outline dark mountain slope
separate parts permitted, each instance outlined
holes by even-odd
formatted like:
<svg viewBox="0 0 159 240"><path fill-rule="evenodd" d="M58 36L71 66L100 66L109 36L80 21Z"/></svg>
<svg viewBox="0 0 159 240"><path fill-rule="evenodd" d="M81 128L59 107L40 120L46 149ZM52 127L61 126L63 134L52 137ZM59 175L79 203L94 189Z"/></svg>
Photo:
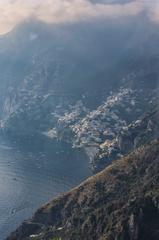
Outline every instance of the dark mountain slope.
<svg viewBox="0 0 159 240"><path fill-rule="evenodd" d="M70 192L56 199L44 206L36 212L32 220L26 222L14 233L7 240L21 240L25 239L48 240L58 239L67 240L76 240L80 239L87 240L116 240L159 240L159 140L155 140L149 144L140 148L126 157L113 163L100 173L89 179L81 185Z"/></svg>
<svg viewBox="0 0 159 240"><path fill-rule="evenodd" d="M53 137L71 142L74 147L87 147L86 151L89 157L93 171L98 171L102 169L114 158L119 158L120 150L117 145L116 138L122 127L126 127L131 123L137 120L145 111L151 107L152 103L157 101L159 75L158 71L159 65L158 38L159 40L158 26L150 23L142 16L138 16L137 20L132 18L127 21L116 22L112 21L106 23L96 22L69 24L57 26L48 25L37 22L25 23L19 26L7 35L0 39L0 80L1 84L0 95L0 131L17 142L22 142L37 136ZM107 104L111 105L111 101L116 101L115 107L110 106L108 110ZM123 93L125 97L119 101L118 100ZM94 160L94 158L97 152L97 156Z"/></svg>
<svg viewBox="0 0 159 240"><path fill-rule="evenodd" d="M146 94L158 86L158 68L159 64L158 55L158 26L151 23L142 15L134 18L122 19L119 21L102 21L83 23L56 25L49 25L38 22L29 22L21 24L11 32L0 39L0 80L1 84L0 95L0 117L2 128L11 135L16 136L17 134L21 136L46 131L49 129L57 126L52 113L57 112L55 107L60 106L62 113L68 111L68 106L75 105L78 100L82 101L84 106L92 110L98 107L109 96L111 91L115 92L121 87L126 87L135 90L142 89ZM28 132L24 131L28 125L29 127Z"/></svg>

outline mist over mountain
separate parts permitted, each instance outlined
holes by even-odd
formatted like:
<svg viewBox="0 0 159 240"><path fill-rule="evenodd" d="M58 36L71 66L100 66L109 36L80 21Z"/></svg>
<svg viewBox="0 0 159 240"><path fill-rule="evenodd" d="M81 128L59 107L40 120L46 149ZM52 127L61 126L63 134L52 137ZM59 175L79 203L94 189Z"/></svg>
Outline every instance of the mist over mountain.
<svg viewBox="0 0 159 240"><path fill-rule="evenodd" d="M75 189L38 210L32 220L26 222L7 239L72 240L78 239L111 240L150 240L158 240L158 147L159 127L158 121L159 83L159 46L158 3L152 4L145 1L117 0L82 0L80 4L76 1L60 0L55 2L55 8L52 8L52 1L48 1L43 5L42 1L25 3L21 0L12 1L7 1L7 15L13 13L11 22L8 17L5 24L0 24L1 35L0 42L0 135L14 144L23 148L29 145L36 145L40 142L48 145L47 150L50 154L43 153L40 143L38 147L42 158L42 163L45 170L45 162L57 160L58 156L62 157L71 158L70 152L76 152L84 156L92 172L98 174ZM54 152L55 156L46 161L45 157ZM41 169L41 164L36 162L37 168ZM65 177L61 176L61 182L65 181ZM18 182L16 176L13 181ZM63 151L62 144L66 145ZM137 186L144 182L142 187ZM15 213L12 208L11 215ZM4 8L0 5L0 10ZM71 165L67 167L71 169Z"/></svg>
<svg viewBox="0 0 159 240"><path fill-rule="evenodd" d="M121 20L120 22L112 21L106 23L101 21L97 22L92 22L85 24L68 24L53 26L46 25L39 22L32 22L23 24L19 26L12 32L1 38L1 57L0 61L1 75L1 82L4 82L2 88L2 93L6 92L13 87L16 93L18 88L27 88L29 84L46 92L51 90L56 91L58 87L62 91L73 93L79 98L81 94L91 93L98 94L101 89L106 92L120 84L122 78L133 66L137 61L151 54L151 58L157 56L155 45L157 44L158 37L152 38L150 42L146 39L150 39L152 34L157 31L158 27L153 25L139 17L138 19L131 18L126 22ZM143 21L137 25L139 19Z"/></svg>
<svg viewBox="0 0 159 240"><path fill-rule="evenodd" d="M134 121L144 113L148 103L152 103L152 95L157 97L158 77L158 42L159 36L157 32L159 27L148 20L147 17L142 14L137 17L124 18L119 21L113 20L105 21L101 20L84 23L65 24L57 25L50 25L35 21L31 21L21 24L11 32L3 36L0 40L0 46L1 55L0 60L1 100L1 127L2 131L13 137L18 135L18 138L39 134L47 133L52 129L56 132L57 138L67 139L72 142L73 140L69 136L75 135L75 141L81 142L82 137L77 137L77 131L71 130L77 128L76 122L87 116L92 111L99 108L108 97L119 93L121 88L132 90L132 96L137 99L134 104L135 110L129 100L125 108L127 112L121 114L119 117L127 124ZM76 114L79 117L73 118L67 122L67 115L71 114L79 103L80 100L80 107ZM66 115L66 122L60 123L61 119ZM101 143L106 139L102 137L99 143ZM67 126L68 134L64 134ZM100 135L105 131L100 129ZM119 105L115 111L119 110L120 104Z"/></svg>

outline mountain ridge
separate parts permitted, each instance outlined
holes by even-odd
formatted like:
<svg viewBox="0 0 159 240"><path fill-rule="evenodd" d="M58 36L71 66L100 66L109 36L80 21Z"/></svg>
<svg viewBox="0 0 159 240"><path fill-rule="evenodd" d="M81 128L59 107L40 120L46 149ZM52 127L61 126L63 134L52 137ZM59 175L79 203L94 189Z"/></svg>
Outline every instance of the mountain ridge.
<svg viewBox="0 0 159 240"><path fill-rule="evenodd" d="M14 233L7 240L21 240L34 239L41 240L61 239L68 240L83 239L102 240L106 239L129 240L150 240L148 239L157 240L159 236L159 180L159 140L154 140L149 144L141 147L134 152L120 160L114 162L104 170L91 178L70 192L52 201L37 211L31 221L27 221Z"/></svg>

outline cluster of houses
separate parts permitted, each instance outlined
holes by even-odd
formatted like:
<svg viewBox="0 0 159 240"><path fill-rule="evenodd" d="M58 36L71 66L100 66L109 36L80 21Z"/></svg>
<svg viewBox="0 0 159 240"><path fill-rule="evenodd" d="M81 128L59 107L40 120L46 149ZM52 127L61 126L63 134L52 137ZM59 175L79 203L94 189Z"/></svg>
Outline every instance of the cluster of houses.
<svg viewBox="0 0 159 240"><path fill-rule="evenodd" d="M74 105L69 105L67 109L64 113L58 116L57 125L46 133L49 137L54 138L58 138L60 132L65 131L65 129L69 129L71 131L72 141L72 146L75 148L84 148L90 159L90 163L94 161L94 157L98 154L98 160L106 158L114 153L119 157L121 156L119 149L119 140L118 136L124 132L128 130L130 124L134 121L135 125L139 122L138 117L142 115L145 110L142 104L145 104L145 108L149 102L150 105L154 97L155 101L155 94L145 95L142 91L138 90L133 90L129 88L120 88L118 92L114 93L110 93L110 96L95 110L91 111L85 107L83 101L79 101Z"/></svg>

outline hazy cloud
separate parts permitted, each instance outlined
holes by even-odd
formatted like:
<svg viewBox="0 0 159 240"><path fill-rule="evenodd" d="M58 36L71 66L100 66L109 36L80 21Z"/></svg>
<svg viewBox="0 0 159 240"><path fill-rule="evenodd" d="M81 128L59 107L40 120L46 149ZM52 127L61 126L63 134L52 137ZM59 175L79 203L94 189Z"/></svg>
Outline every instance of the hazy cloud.
<svg viewBox="0 0 159 240"><path fill-rule="evenodd" d="M159 2L158 0L154 0L152 5L151 2L147 2L147 8L146 10L151 20L157 23L159 23Z"/></svg>
<svg viewBox="0 0 159 240"><path fill-rule="evenodd" d="M81 21L93 18L119 17L123 16L136 15L142 11L146 9L148 14L154 21L159 20L159 6L158 1L153 0L154 2L153 7L149 0L137 0L123 4L109 4L105 3L105 1L97 1L94 3L88 0L26 0L0 0L0 32L1 34L5 33L9 31L13 28L19 23L29 18L33 18L49 23L59 23L68 22Z"/></svg>

